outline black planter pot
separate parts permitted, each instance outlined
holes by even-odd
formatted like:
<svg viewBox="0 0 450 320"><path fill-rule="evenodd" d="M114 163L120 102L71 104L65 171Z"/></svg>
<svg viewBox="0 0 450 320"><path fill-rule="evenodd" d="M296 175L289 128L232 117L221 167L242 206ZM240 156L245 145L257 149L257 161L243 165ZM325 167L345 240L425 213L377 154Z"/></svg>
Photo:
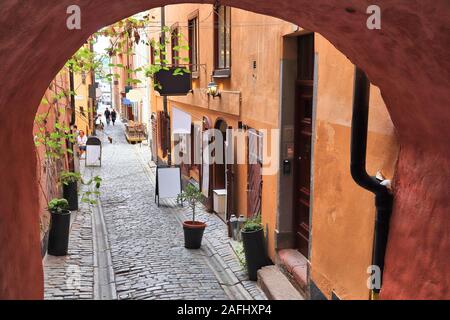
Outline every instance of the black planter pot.
<svg viewBox="0 0 450 320"><path fill-rule="evenodd" d="M270 264L266 252L264 238L264 234L263 229L259 229L261 230L248 232L242 231L241 232L247 267L248 274L250 280L255 281L257 280L257 271L261 268L265 266Z"/></svg>
<svg viewBox="0 0 450 320"><path fill-rule="evenodd" d="M183 225L185 244L185 248L190 249L199 249L201 246L202 239L206 225L206 224L202 222L186 221L182 223L184 224Z"/></svg>
<svg viewBox="0 0 450 320"><path fill-rule="evenodd" d="M69 205L69 210L74 211L78 210L78 185L76 181L72 182L67 183L69 184L63 184L63 197L68 201Z"/></svg>
<svg viewBox="0 0 450 320"><path fill-rule="evenodd" d="M56 212L51 212L51 219L49 236L48 245L48 254L55 256L62 256L67 255L69 238L70 224L70 220L71 216L70 211L66 210L60 213Z"/></svg>

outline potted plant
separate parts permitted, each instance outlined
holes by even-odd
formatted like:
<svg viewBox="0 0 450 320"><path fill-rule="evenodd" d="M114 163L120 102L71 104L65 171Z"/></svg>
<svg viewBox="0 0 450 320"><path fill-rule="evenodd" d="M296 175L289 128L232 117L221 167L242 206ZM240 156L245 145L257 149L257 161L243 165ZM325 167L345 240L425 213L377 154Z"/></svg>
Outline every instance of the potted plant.
<svg viewBox="0 0 450 320"><path fill-rule="evenodd" d="M81 181L81 174L76 172L65 171L60 174L60 180L63 186L63 197L67 200L69 205L68 209L72 211L78 210L78 182Z"/></svg>
<svg viewBox="0 0 450 320"><path fill-rule="evenodd" d="M49 234L48 251L49 255L60 256L67 255L68 245L69 240L70 218L70 212L68 209L69 205L67 199L52 199L48 204L48 209L51 214L50 230Z"/></svg>
<svg viewBox="0 0 450 320"><path fill-rule="evenodd" d="M242 228L241 233L246 261L247 269L250 280L255 281L257 280L257 271L261 268L265 266L270 264L267 255L265 246L263 226L261 222L261 215L256 216L247 220Z"/></svg>
<svg viewBox="0 0 450 320"><path fill-rule="evenodd" d="M204 231L206 227L206 224L202 222L196 221L196 207L198 203L200 203L203 196L199 189L192 184L188 184L183 192L178 196L178 200L182 202L187 202L192 210L192 221L184 221L183 226L185 242L185 247L189 249L196 249L200 248Z"/></svg>

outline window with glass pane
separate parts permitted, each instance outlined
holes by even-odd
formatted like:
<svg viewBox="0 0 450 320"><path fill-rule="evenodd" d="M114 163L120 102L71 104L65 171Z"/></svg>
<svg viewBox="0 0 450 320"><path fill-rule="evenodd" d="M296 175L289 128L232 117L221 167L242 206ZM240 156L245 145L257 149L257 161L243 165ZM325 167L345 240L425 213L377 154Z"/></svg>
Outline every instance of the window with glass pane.
<svg viewBox="0 0 450 320"><path fill-rule="evenodd" d="M215 30L216 56L216 69L226 69L230 68L231 64L231 8L224 6L219 6L216 10L216 26Z"/></svg>
<svg viewBox="0 0 450 320"><path fill-rule="evenodd" d="M191 18L188 22L189 36L189 58L191 66L190 70L194 72L198 71L198 21L198 17L196 17L192 19Z"/></svg>

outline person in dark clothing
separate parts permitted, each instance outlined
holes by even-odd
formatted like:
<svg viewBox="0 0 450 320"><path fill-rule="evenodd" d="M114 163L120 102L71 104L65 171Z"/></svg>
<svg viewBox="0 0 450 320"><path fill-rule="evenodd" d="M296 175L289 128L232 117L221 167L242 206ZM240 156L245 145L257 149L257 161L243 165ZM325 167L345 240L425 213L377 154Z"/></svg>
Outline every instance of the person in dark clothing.
<svg viewBox="0 0 450 320"><path fill-rule="evenodd" d="M104 113L106 119L107 125L109 125L111 120L111 113L109 109L107 107Z"/></svg>
<svg viewBox="0 0 450 320"><path fill-rule="evenodd" d="M111 119L113 123L113 125L115 125L116 117L117 115L115 110L113 109L111 113Z"/></svg>

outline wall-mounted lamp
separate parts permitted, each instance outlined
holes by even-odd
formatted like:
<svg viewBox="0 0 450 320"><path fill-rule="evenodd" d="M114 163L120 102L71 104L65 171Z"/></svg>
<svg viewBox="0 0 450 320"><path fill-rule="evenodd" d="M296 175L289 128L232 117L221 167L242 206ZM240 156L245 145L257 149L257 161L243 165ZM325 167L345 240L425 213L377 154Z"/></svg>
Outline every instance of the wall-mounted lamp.
<svg viewBox="0 0 450 320"><path fill-rule="evenodd" d="M214 100L215 97L221 97L221 93L219 92L219 88L217 82L216 84L213 78L212 81L208 84L207 91L208 96L212 96Z"/></svg>

